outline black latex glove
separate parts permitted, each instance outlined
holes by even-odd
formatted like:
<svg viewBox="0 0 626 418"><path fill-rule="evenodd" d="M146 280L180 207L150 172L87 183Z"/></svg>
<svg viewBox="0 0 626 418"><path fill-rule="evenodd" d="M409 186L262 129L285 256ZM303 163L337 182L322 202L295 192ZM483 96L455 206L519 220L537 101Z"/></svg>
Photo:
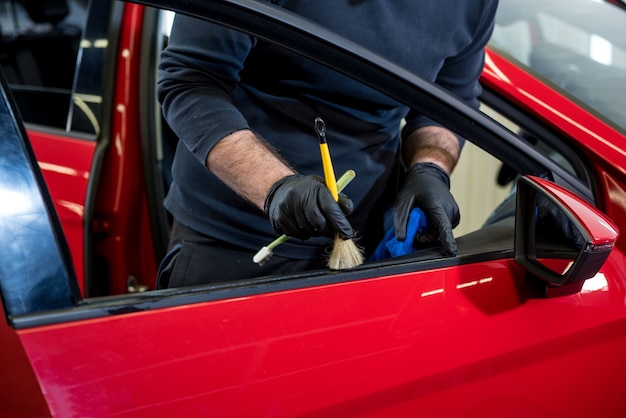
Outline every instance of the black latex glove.
<svg viewBox="0 0 626 418"><path fill-rule="evenodd" d="M337 233L343 240L353 238L353 230L346 217L353 211L353 202L343 194L339 194L339 202L336 202L321 177L314 175L305 176L301 175L292 175L283 178L272 186L265 200L264 209L270 220L275 232L304 240L316 236L323 236L334 237Z"/></svg>
<svg viewBox="0 0 626 418"><path fill-rule="evenodd" d="M414 242L423 244L440 242L446 252L450 255L456 255L457 249L456 241L452 233L452 229L457 226L460 220L459 208L449 190L450 186L449 176L437 165L433 163L416 163L407 173L402 187L396 199L394 211L394 223L396 238L403 242L406 238L407 224L411 210L416 207L420 208L425 214L431 226L430 230L413 238Z"/></svg>

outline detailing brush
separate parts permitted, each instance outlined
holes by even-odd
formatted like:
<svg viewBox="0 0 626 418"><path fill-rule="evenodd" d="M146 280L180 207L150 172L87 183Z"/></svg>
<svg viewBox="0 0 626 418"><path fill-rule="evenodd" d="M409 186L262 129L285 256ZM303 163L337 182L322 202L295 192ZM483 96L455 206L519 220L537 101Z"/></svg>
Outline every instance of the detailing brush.
<svg viewBox="0 0 626 418"><path fill-rule="evenodd" d="M279 237L266 246L262 247L253 257L253 261L261 266L271 258L273 254L273 249L290 238L284 234ZM354 178L355 178L356 174L354 170L347 170L337 181L337 188L340 193Z"/></svg>
<svg viewBox="0 0 626 418"><path fill-rule="evenodd" d="M328 261L328 268L335 270L341 270L355 267L363 263L364 257L361 250L352 239L343 239L336 235ZM327 186L335 200L338 201L339 195L337 184L326 138L326 127L324 122L319 116L315 120L315 130L320 142L320 149L325 181Z"/></svg>

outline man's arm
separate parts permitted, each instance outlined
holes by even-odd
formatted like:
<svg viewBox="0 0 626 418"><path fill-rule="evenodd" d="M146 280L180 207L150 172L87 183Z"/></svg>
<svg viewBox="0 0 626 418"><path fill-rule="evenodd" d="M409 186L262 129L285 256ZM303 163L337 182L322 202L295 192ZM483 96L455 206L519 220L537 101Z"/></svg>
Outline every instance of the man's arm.
<svg viewBox="0 0 626 418"><path fill-rule="evenodd" d="M449 176L458 162L461 150L459 142L457 138L452 132L445 128L437 126L428 126L418 129L408 136L403 143L403 157L405 165L407 169L419 162L430 162L439 165Z"/></svg>
<svg viewBox="0 0 626 418"><path fill-rule="evenodd" d="M239 130L227 136L217 143L209 153L206 160L206 166L232 189L241 196L265 212L268 216L275 232L303 239L323 235L331 237L338 233L343 239L353 238L353 230L345 215L353 211L353 204L347 197L340 195L339 203L335 200L321 177L298 175L278 154L269 144L249 130Z"/></svg>
<svg viewBox="0 0 626 418"><path fill-rule="evenodd" d="M206 160L206 167L238 194L263 211L266 197L271 187L283 177L295 174L295 172L266 142L259 138L251 130L241 130L228 135L216 144L209 153Z"/></svg>

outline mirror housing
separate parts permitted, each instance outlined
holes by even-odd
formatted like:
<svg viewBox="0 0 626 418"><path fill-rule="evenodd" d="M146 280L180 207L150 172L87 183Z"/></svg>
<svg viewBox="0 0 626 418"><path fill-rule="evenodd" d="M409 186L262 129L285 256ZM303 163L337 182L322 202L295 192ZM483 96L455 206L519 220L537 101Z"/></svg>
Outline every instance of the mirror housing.
<svg viewBox="0 0 626 418"><path fill-rule="evenodd" d="M514 257L516 262L523 267L531 274L546 283L549 289L557 287L580 289L584 280L593 277L600 269L614 247L619 235L618 229L608 217L571 192L547 180L533 176L524 176L519 179L517 185L515 239Z"/></svg>

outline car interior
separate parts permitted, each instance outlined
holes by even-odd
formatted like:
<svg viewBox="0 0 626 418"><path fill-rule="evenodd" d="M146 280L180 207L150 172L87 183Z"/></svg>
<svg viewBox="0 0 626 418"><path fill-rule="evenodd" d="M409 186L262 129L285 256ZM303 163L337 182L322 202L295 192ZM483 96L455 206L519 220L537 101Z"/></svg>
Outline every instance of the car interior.
<svg viewBox="0 0 626 418"><path fill-rule="evenodd" d="M82 33L80 10L85 11L84 7L79 7L79 2L73 2L72 9L66 0L35 1L31 0L1 0L0 5L0 63L18 103L23 119L28 122L62 129L66 129L68 110L69 110L75 69Z"/></svg>

